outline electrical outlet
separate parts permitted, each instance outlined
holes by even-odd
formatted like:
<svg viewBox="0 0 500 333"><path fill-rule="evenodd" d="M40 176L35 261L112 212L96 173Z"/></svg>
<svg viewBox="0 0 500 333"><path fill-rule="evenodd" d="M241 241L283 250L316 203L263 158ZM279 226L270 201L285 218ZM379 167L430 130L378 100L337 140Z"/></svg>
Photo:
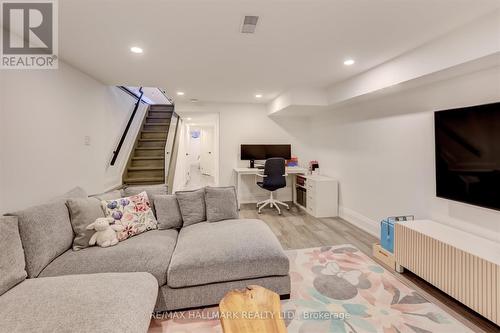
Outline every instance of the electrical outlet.
<svg viewBox="0 0 500 333"><path fill-rule="evenodd" d="M89 136L85 136L84 139L84 145L89 146L91 145L91 137Z"/></svg>

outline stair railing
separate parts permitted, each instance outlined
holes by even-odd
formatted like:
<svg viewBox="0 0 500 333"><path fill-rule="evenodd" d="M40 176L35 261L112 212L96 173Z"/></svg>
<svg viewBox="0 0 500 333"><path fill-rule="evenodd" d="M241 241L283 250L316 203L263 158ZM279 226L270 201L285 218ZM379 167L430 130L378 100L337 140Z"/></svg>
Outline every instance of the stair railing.
<svg viewBox="0 0 500 333"><path fill-rule="evenodd" d="M135 105L132 113L128 121L124 131L116 148L113 152L113 156L110 165L113 166L115 165L117 159L124 142L127 136L128 132L136 114L142 100L143 94L144 94L143 89L141 86L139 90L140 94L138 97L127 89L124 89L127 91L137 98L137 101Z"/></svg>

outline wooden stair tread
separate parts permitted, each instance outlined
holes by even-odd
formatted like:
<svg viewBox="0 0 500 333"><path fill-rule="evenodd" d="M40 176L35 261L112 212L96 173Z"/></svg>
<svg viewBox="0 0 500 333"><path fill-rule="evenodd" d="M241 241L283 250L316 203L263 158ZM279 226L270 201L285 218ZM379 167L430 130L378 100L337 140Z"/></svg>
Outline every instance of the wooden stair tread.
<svg viewBox="0 0 500 333"><path fill-rule="evenodd" d="M160 170L164 170L164 166L154 167L150 167L144 166L146 167L128 167L128 171L147 171Z"/></svg>
<svg viewBox="0 0 500 333"><path fill-rule="evenodd" d="M135 146L122 178L123 183L132 185L161 184L165 183L165 169L164 161L166 161L165 152L165 147L174 111L174 105L150 105L143 121L141 130L138 135L135 141ZM142 155L154 155L152 156L140 156Z"/></svg>
<svg viewBox="0 0 500 333"><path fill-rule="evenodd" d="M161 177L144 177L142 178L125 178L125 182L127 183L132 182L163 182L165 178Z"/></svg>
<svg viewBox="0 0 500 333"><path fill-rule="evenodd" d="M141 156L137 157L132 157L133 160L164 160L164 157L160 156Z"/></svg>

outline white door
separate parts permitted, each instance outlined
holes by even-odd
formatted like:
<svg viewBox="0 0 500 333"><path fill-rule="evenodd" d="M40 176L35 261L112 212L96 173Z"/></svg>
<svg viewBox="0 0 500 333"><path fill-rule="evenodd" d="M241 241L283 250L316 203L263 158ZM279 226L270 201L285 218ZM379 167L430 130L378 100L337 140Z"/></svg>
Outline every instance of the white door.
<svg viewBox="0 0 500 333"><path fill-rule="evenodd" d="M200 163L200 170L202 174L212 176L214 175L214 127L201 127L201 140Z"/></svg>

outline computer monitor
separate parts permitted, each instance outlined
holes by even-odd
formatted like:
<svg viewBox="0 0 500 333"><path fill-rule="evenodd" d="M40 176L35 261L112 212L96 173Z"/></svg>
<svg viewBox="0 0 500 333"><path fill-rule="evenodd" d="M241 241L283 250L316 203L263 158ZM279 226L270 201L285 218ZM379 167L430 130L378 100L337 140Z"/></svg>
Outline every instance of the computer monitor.
<svg viewBox="0 0 500 333"><path fill-rule="evenodd" d="M265 160L269 158L278 157L283 158L287 160L291 159L291 144L241 144L241 160L248 160L252 162L250 164L252 168L254 164L253 161L258 160Z"/></svg>

